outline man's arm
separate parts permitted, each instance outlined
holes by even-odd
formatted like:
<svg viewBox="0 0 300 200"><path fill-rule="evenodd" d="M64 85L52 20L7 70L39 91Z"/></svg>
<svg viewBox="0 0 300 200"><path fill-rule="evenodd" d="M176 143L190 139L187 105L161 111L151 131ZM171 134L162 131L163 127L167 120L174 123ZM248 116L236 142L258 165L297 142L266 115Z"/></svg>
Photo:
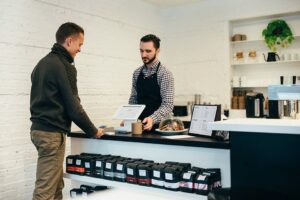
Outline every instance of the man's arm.
<svg viewBox="0 0 300 200"><path fill-rule="evenodd" d="M166 72L162 74L162 76L160 84L160 91L162 99L162 101L161 105L153 114L148 117L151 117L153 120L153 124L158 123L162 120L165 119L172 113L174 100L174 79L172 73L168 71L166 71Z"/></svg>
<svg viewBox="0 0 300 200"><path fill-rule="evenodd" d="M68 115L71 120L87 134L92 137L97 136L99 136L99 131L94 125L91 121L80 103L79 98L75 95L73 94L69 80L66 72L65 67L58 67L57 70L57 74L56 78L59 90L61 94Z"/></svg>
<svg viewBox="0 0 300 200"><path fill-rule="evenodd" d="M139 74L137 70L133 73L132 80L132 86L130 98L129 97L129 102L127 103L131 104L135 104L139 103L137 101L137 94L136 87L137 79Z"/></svg>

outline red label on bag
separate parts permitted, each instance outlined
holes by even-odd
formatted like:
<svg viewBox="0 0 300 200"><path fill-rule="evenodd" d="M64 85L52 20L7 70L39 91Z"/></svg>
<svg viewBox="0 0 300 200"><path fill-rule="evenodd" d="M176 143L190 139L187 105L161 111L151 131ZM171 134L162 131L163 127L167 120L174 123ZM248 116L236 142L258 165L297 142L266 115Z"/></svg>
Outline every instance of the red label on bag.
<svg viewBox="0 0 300 200"><path fill-rule="evenodd" d="M67 166L67 167L66 171L69 172L76 172L76 168L73 166Z"/></svg>
<svg viewBox="0 0 300 200"><path fill-rule="evenodd" d="M138 181L139 184L148 185L152 184L151 183L151 179L145 179L139 178Z"/></svg>
<svg viewBox="0 0 300 200"><path fill-rule="evenodd" d="M133 183L137 183L137 178L133 177L128 177L127 175L126 180L128 182Z"/></svg>
<svg viewBox="0 0 300 200"><path fill-rule="evenodd" d="M81 167L76 167L76 172L83 173L85 172L85 168Z"/></svg>

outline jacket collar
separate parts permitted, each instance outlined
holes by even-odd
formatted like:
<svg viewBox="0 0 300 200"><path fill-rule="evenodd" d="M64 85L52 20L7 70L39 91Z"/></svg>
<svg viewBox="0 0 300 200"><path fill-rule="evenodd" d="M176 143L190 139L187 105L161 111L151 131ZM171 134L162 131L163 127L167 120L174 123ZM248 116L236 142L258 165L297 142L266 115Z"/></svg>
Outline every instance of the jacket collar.
<svg viewBox="0 0 300 200"><path fill-rule="evenodd" d="M73 63L74 61L73 57L72 57L66 49L61 45L57 43L55 43L52 48L51 51L52 53L60 55L64 57L69 63Z"/></svg>

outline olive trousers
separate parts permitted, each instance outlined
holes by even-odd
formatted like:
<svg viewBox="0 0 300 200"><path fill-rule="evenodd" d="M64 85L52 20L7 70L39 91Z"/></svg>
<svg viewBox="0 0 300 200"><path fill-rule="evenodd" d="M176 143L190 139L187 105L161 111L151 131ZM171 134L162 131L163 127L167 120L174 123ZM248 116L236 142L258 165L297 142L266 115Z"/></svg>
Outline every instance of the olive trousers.
<svg viewBox="0 0 300 200"><path fill-rule="evenodd" d="M56 132L51 132L36 130L32 130L30 134L31 134L31 141L35 146L37 150L38 154L36 174L36 178L35 187L33 194L33 200L63 200L62 190L64 186L63 175L63 165L65 150L65 141L66 137L64 133Z"/></svg>

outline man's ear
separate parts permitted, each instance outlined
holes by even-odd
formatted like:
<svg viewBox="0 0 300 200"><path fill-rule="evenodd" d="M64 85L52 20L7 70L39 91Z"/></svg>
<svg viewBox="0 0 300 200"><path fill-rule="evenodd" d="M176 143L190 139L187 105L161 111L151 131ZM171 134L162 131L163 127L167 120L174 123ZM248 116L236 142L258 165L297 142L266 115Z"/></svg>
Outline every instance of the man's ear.
<svg viewBox="0 0 300 200"><path fill-rule="evenodd" d="M160 48L159 47L156 51L158 54L160 52Z"/></svg>
<svg viewBox="0 0 300 200"><path fill-rule="evenodd" d="M70 46L71 42L72 42L72 38L71 37L67 37L65 41L66 45L69 46Z"/></svg>

